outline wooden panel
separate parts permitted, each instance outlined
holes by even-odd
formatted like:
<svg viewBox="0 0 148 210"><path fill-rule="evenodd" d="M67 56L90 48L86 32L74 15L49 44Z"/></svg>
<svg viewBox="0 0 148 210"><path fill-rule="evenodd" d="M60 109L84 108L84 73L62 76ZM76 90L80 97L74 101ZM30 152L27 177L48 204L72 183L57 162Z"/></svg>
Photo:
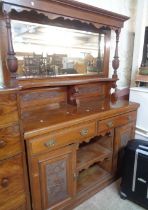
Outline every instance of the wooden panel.
<svg viewBox="0 0 148 210"><path fill-rule="evenodd" d="M36 154L45 152L49 152L48 151L59 147L62 146L70 144L70 143L79 142L90 139L91 137L95 136L96 132L96 127L95 122L87 122L89 123L79 124L77 126L73 126L68 128L55 131L45 135L39 136L35 138L29 142L30 146L30 150L32 154Z"/></svg>
<svg viewBox="0 0 148 210"><path fill-rule="evenodd" d="M0 125L6 124L8 123L17 122L18 120L17 106L16 99L16 94L1 94L0 92Z"/></svg>
<svg viewBox="0 0 148 210"><path fill-rule="evenodd" d="M105 83L93 83L95 84L90 84L76 85L69 88L69 94L68 92L69 98L69 103L74 104L78 104L80 100L81 101L91 97L94 98L92 97L97 97L99 101L99 99L101 99L105 98L105 97L107 93L107 84L105 87ZM109 96L109 93L108 94Z"/></svg>
<svg viewBox="0 0 148 210"><path fill-rule="evenodd" d="M21 152L21 143L20 138L19 127L18 125L14 125L12 126L0 128L0 160L7 158L20 152Z"/></svg>
<svg viewBox="0 0 148 210"><path fill-rule="evenodd" d="M31 109L35 109L39 107L44 106L46 105L51 106L51 104L55 104L54 105L62 102L66 102L67 100L67 98L66 87L59 87L55 88L51 88L37 89L29 91L24 91L20 93L20 105L22 110Z"/></svg>
<svg viewBox="0 0 148 210"><path fill-rule="evenodd" d="M31 158L29 162L30 168L31 185L33 204L34 210L53 209L63 209L63 205L64 206L71 201L73 196L74 196L76 187L76 180L74 179L74 175L76 159L76 145L71 145L61 149L44 154L33 157L29 157Z"/></svg>
<svg viewBox="0 0 148 210"><path fill-rule="evenodd" d="M104 161L100 162L99 161L99 166L105 170L106 171L110 173L112 173L113 168L112 167L112 154L111 156L105 159Z"/></svg>
<svg viewBox="0 0 148 210"><path fill-rule="evenodd" d="M128 124L117 128L115 130L114 148L113 157L113 169L116 174L117 170L117 164L118 166L118 174L120 174L122 166L122 161L124 152L123 154L123 148L127 145L128 141L134 138L135 130L135 121L133 122Z"/></svg>
<svg viewBox="0 0 148 210"><path fill-rule="evenodd" d="M24 184L23 175L22 156L20 155L18 155L14 157L13 158L2 161L0 161L0 204L0 209L3 210L16 209L24 203L25 201Z"/></svg>
<svg viewBox="0 0 148 210"><path fill-rule="evenodd" d="M26 203L24 203L24 204L13 210L28 210L26 206Z"/></svg>
<svg viewBox="0 0 148 210"><path fill-rule="evenodd" d="M135 120L136 120L136 112L134 111L135 112L131 112L127 114L117 116L117 117L106 119L108 120L103 120L99 122L98 123L98 134L102 132L106 131L112 128L118 127L129 123Z"/></svg>

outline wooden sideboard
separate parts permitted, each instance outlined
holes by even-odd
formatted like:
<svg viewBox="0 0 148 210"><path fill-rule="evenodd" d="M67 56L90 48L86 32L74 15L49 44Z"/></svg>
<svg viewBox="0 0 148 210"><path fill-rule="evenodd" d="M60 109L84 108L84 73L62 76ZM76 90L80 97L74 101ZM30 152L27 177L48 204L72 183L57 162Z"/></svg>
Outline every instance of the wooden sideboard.
<svg viewBox="0 0 148 210"><path fill-rule="evenodd" d="M39 210L44 209L71 209L113 181L118 176L120 168L122 167L122 158L118 156L122 151L122 149L130 139L134 138L137 109L137 104L133 104L125 101L117 101L116 104L111 104L107 101L103 101L99 104L97 103L90 107L89 106L71 107L71 105L67 105L58 109L54 113L53 110L48 112L41 109L37 115L36 111L26 112L23 120L24 122L24 136L28 154L29 171L31 182L31 186L33 209ZM35 128L34 121L37 122L38 129Z"/></svg>
<svg viewBox="0 0 148 210"><path fill-rule="evenodd" d="M122 166L122 159L120 156L122 149L130 139L134 138L135 127L138 104L122 100L117 100L113 102L107 99L97 100L98 96L91 99L82 100L79 106L68 104L63 100L67 100L66 95L65 88L46 88L41 88L37 90L0 90L1 101L0 106L1 113L0 140L0 161L2 169L0 173L1 187L0 185L1 210L10 209L30 209L30 194L31 196L31 205L33 210L52 209L71 209L115 180ZM58 105L54 102L45 104L47 95L49 100L54 99ZM43 99L37 101L37 97ZM30 183L30 189L29 191L28 182ZM51 95L56 95L52 99Z"/></svg>
<svg viewBox="0 0 148 210"><path fill-rule="evenodd" d="M3 82L0 92L0 210L45 210L49 209L56 210L72 209L99 191L119 177L122 166L122 150L129 140L134 138L135 127L137 111L139 105L119 98L120 94L116 83L118 79L117 71L119 66L118 45L120 32L124 22L128 17L69 0L52 0L48 1L44 0L31 1L25 0L2 0L0 3L0 51L2 63ZM15 40L21 41L24 34L28 36L32 34L31 40L37 33L41 34L45 24L52 26L60 27L59 32L63 28L76 30L79 40L76 39L77 43L85 43L88 49L84 45L77 47L83 50L84 59L82 59L82 53L80 50L81 58L75 58L75 63L71 61L71 57L65 56L66 52L58 53L46 54L46 57L42 56L45 65L41 64L39 69L35 69L36 64L27 44L25 50L21 52L21 48L16 53L19 57L15 56L15 51L13 46ZM113 72L112 78L108 78L109 68L109 57L110 51L109 46L111 30L115 32L116 36L115 51L114 57L112 62ZM19 76L20 68L23 72L23 66L18 66L24 62L19 58L28 55L32 60L34 68L30 70L28 66L26 68L27 76ZM97 56L90 51L89 38L94 45L94 41L90 35L97 38ZM99 41L103 38L103 52L101 55L101 45ZM42 40L45 46L47 41L50 34L46 33L46 40ZM13 37L11 27L14 24L16 30ZM11 20L16 20L21 22L15 22L11 25ZM46 73L54 72L54 74L43 75ZM42 75L30 75L37 73ZM17 40L14 35L18 34ZM65 69L66 65L71 67ZM72 75L72 72L78 73ZM57 75L63 73L65 75ZM33 23L37 24L32 26Z"/></svg>

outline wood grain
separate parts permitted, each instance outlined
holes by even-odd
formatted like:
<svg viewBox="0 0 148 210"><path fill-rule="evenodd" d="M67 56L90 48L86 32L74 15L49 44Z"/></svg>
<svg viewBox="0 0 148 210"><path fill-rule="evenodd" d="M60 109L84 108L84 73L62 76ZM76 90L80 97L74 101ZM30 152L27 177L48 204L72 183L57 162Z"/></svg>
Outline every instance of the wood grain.
<svg viewBox="0 0 148 210"><path fill-rule="evenodd" d="M0 160L8 158L11 156L16 155L16 154L21 152L22 150L21 144L20 135L19 125L15 124L13 125L8 127L4 127L0 128Z"/></svg>
<svg viewBox="0 0 148 210"><path fill-rule="evenodd" d="M10 209L14 208L14 209L21 205L25 202L25 195L24 180L23 175L22 156L20 155L18 155L14 157L6 160L0 161L0 169L1 167L0 174L0 205L2 210Z"/></svg>
<svg viewBox="0 0 148 210"><path fill-rule="evenodd" d="M29 140L30 150L32 154L36 154L50 151L51 150L73 143L80 142L84 141L85 139L89 139L95 136L96 132L96 129L95 122L86 122L88 123L78 124L75 126L64 128L66 129L57 130L54 132L47 133L46 135L43 135L36 137L30 141ZM83 130L83 129L87 129L87 133L82 134ZM51 145L50 143L51 141Z"/></svg>
<svg viewBox="0 0 148 210"><path fill-rule="evenodd" d="M17 103L16 98L16 94L1 94L1 91L0 94L0 125L7 124L14 122L17 122L18 120Z"/></svg>

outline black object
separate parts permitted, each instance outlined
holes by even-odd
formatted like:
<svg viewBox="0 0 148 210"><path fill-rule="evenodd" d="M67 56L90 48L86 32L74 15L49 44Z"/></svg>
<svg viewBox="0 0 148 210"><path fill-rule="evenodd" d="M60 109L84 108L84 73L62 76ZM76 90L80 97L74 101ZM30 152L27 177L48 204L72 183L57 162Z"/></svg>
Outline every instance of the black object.
<svg viewBox="0 0 148 210"><path fill-rule="evenodd" d="M142 206L147 209L148 209L148 143L147 141L139 140L130 140L125 148L124 153L123 161L122 176L121 184L120 189L120 196L122 199L126 199L126 198Z"/></svg>

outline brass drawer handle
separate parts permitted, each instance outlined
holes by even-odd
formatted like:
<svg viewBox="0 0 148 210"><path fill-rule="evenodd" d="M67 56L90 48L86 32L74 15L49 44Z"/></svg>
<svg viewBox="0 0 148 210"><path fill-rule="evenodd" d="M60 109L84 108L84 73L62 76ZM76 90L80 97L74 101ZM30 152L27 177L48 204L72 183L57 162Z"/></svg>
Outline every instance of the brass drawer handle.
<svg viewBox="0 0 148 210"><path fill-rule="evenodd" d="M9 183L9 182L8 178L3 178L1 181L1 186L4 188L8 187Z"/></svg>
<svg viewBox="0 0 148 210"><path fill-rule="evenodd" d="M52 139L44 143L44 146L49 147L47 148L54 146L55 146L56 142L56 140Z"/></svg>
<svg viewBox="0 0 148 210"><path fill-rule="evenodd" d="M80 132L81 136L84 136L88 134L88 128L83 128Z"/></svg>
<svg viewBox="0 0 148 210"><path fill-rule="evenodd" d="M107 126L110 128L114 126L113 122L111 121L107 123Z"/></svg>
<svg viewBox="0 0 148 210"><path fill-rule="evenodd" d="M3 140L0 140L0 148L1 148L5 147L7 143Z"/></svg>

